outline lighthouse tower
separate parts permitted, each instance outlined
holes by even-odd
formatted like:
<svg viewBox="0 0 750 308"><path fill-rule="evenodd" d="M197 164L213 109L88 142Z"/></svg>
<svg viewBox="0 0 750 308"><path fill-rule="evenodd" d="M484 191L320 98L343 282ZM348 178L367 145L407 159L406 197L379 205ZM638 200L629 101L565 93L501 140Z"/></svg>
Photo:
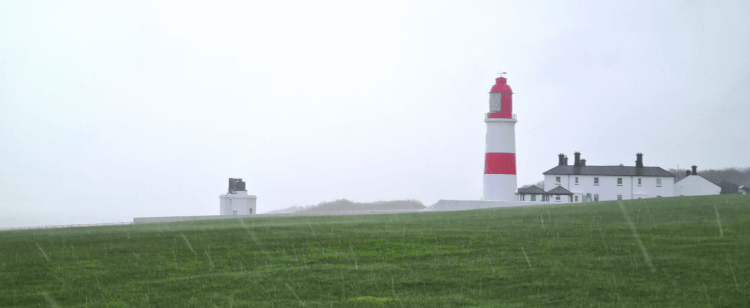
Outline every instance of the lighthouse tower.
<svg viewBox="0 0 750 308"><path fill-rule="evenodd" d="M513 201L517 185L515 149L515 133L516 115L512 113L512 91L505 77L500 76L490 91L490 109L484 120L487 125L484 178L483 177L483 200L491 201L500 200Z"/></svg>

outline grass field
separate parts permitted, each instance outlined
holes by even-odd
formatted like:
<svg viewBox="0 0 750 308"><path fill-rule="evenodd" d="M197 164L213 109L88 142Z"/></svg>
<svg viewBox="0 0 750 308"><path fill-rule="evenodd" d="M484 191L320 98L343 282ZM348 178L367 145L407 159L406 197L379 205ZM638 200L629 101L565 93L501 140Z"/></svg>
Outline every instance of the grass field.
<svg viewBox="0 0 750 308"><path fill-rule="evenodd" d="M717 196L667 198L468 211L387 215L237 219L142 225L0 232L0 307L501 307L541 306L644 307L747 307L750 303L750 196L724 195Z"/></svg>

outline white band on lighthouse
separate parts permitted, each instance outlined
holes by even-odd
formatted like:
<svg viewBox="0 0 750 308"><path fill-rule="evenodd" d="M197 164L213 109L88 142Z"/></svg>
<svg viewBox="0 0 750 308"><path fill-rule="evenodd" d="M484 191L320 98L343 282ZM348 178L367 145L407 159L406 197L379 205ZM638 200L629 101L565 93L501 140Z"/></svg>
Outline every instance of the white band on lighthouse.
<svg viewBox="0 0 750 308"><path fill-rule="evenodd" d="M515 153L515 132L514 128L517 120L513 119L491 118L486 118L485 121L487 123L486 146L486 153Z"/></svg>
<svg viewBox="0 0 750 308"><path fill-rule="evenodd" d="M485 174L483 181L484 187L483 196L483 200L492 201L501 200L510 201L514 200L515 192L515 188L517 184L517 180L516 175L492 174Z"/></svg>

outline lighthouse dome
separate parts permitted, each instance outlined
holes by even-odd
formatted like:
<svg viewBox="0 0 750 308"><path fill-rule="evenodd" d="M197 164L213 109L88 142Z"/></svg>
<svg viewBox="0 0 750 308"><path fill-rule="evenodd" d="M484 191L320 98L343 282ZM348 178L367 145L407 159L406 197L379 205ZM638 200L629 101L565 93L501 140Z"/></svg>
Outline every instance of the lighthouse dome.
<svg viewBox="0 0 750 308"><path fill-rule="evenodd" d="M496 78L496 83L491 89L490 93L505 92L512 92L511 88L510 87L507 83L507 79L504 77L500 77Z"/></svg>

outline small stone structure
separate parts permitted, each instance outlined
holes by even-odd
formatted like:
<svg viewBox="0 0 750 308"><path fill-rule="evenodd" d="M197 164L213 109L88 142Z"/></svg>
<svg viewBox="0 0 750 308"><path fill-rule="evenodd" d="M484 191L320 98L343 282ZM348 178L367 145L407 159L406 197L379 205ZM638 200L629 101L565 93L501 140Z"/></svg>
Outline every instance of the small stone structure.
<svg viewBox="0 0 750 308"><path fill-rule="evenodd" d="M245 182L238 178L229 178L229 186L227 194L220 195L220 215L250 215L257 214L256 205L257 197L254 195L248 195L245 186Z"/></svg>

